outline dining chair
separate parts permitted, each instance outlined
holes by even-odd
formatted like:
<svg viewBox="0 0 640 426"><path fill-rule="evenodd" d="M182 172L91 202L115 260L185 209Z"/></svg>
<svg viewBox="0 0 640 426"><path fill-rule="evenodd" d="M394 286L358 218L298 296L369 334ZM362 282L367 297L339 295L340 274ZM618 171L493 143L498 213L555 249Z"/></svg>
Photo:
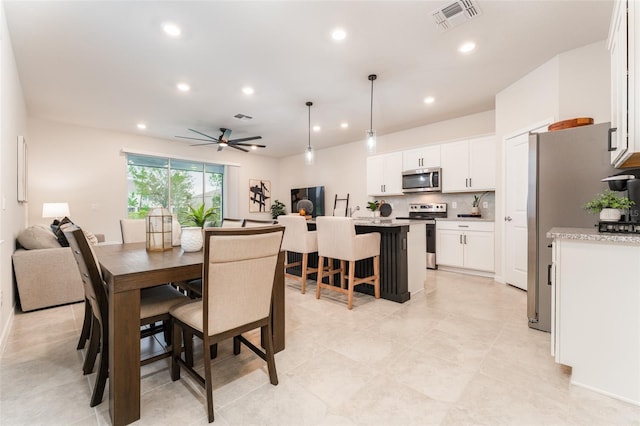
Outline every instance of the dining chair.
<svg viewBox="0 0 640 426"><path fill-rule="evenodd" d="M146 242L146 227L144 219L120 219L120 223L121 233L123 243L129 243Z"/></svg>
<svg viewBox="0 0 640 426"><path fill-rule="evenodd" d="M107 289L100 268L97 258L81 229L75 225L63 230L69 243L79 268L85 292L85 297L91 306L92 322L89 344L83 368L84 374L89 374L93 369L98 353L100 353L100 361L92 395L90 402L91 407L98 405L102 400L108 374L108 350L109 346L108 319L109 314ZM189 299L169 285L162 285L141 291L140 312L140 327L162 321L169 329L171 324L170 308ZM169 347L163 353L141 360L141 366L172 355ZM170 332L166 344L171 345ZM145 337L150 333L141 333L141 337Z"/></svg>
<svg viewBox="0 0 640 426"><path fill-rule="evenodd" d="M353 293L355 285L366 284L372 284L374 288L375 299L380 297L380 233L369 233L356 235L354 222L350 217L320 216L316 218L318 246L318 265L323 265L324 259L328 257L330 266L328 270L321 269L318 273L316 292L316 298L320 298L322 288L346 294L348 298L348 310L353 308ZM362 277L355 277L356 261L373 257L373 275ZM333 285L333 275L340 272L340 288ZM332 269L333 259L340 259L340 269ZM327 275L330 279L329 284L325 284L322 280ZM345 288L345 278L348 283L348 288ZM346 264L348 260L348 269Z"/></svg>
<svg viewBox="0 0 640 426"><path fill-rule="evenodd" d="M284 232L283 226L272 226L240 229L209 228L205 232L205 241L203 271L203 298L170 309L173 320L173 349L171 367L171 377L173 381L179 380L182 367L206 390L207 409L209 422L214 422L213 392L211 370L211 362L206 355L211 346L232 337L234 354L239 354L241 342L266 361L271 385L278 385L274 354L271 324L272 320L271 303L277 263ZM181 357L180 341L183 331L186 337L197 336L203 341L204 378L187 361ZM260 327L264 351L245 338L241 334Z"/></svg>
<svg viewBox="0 0 640 426"><path fill-rule="evenodd" d="M242 227L244 226L244 219L224 218L223 219L221 225L221 227L226 228L233 227L231 228Z"/></svg>
<svg viewBox="0 0 640 426"><path fill-rule="evenodd" d="M308 231L306 218L297 214L283 215L278 216L278 224L285 226L285 231L282 245L282 249L294 253L299 253L303 256L301 260L289 263L285 263L284 267L285 277L300 281L302 294L306 293L306 285L308 274L317 272L317 268L309 267L308 259L310 254L318 251L317 231ZM301 276L288 273L289 268L301 267Z"/></svg>
<svg viewBox="0 0 640 426"><path fill-rule="evenodd" d="M244 222L243 227L255 227L268 226L273 225L277 223L277 221L273 220L267 220L249 219L245 219Z"/></svg>

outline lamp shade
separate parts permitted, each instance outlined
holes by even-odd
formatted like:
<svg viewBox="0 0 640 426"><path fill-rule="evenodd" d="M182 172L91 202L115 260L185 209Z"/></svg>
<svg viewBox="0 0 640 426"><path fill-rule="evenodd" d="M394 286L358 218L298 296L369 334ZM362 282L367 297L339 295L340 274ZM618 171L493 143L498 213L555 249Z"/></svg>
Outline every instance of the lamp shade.
<svg viewBox="0 0 640 426"><path fill-rule="evenodd" d="M68 203L64 202L59 203L43 203L42 216L44 218L61 218L70 215Z"/></svg>

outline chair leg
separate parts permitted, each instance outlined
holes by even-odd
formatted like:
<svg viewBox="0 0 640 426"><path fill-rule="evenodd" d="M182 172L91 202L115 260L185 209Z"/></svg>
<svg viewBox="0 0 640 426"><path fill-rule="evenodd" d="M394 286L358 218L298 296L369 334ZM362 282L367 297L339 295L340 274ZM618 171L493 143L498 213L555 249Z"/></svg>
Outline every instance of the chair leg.
<svg viewBox="0 0 640 426"><path fill-rule="evenodd" d="M172 381L177 381L180 377L180 365L177 360L181 355L181 351L180 344L174 344L172 347L172 351L170 369L171 377ZM172 332L172 340L175 342L181 342L182 327L175 321L173 321ZM186 341L187 337L192 337L188 335L191 334L184 332L185 340L185 358L188 365L193 366L193 356L191 353L191 362L189 365L188 356L188 346L191 346L191 352L193 347L192 341L187 343Z"/></svg>
<svg viewBox="0 0 640 426"><path fill-rule="evenodd" d="M236 355L240 354L241 350L241 342L239 338L239 336L234 336L233 341L233 351L234 355Z"/></svg>
<svg viewBox="0 0 640 426"><path fill-rule="evenodd" d="M187 331L188 330L183 330L183 336L184 342L183 340L185 355L185 363L192 368L194 363L193 358L193 334ZM174 334L173 339L177 336Z"/></svg>
<svg viewBox="0 0 640 426"><path fill-rule="evenodd" d="M169 346L172 344L171 335L171 327L172 321L170 320L166 320L162 322L163 326L163 334L166 345Z"/></svg>
<svg viewBox="0 0 640 426"><path fill-rule="evenodd" d="M208 420L211 424L214 420L213 393L211 375L211 363L209 359L208 361L206 356L208 349L207 350L208 340L205 335L205 340L203 340L203 348L204 372L205 388L207 400L207 404Z"/></svg>
<svg viewBox="0 0 640 426"><path fill-rule="evenodd" d="M210 357L211 359L215 359L217 357L218 349L218 345L217 343L210 346Z"/></svg>
<svg viewBox="0 0 640 426"><path fill-rule="evenodd" d="M272 333L271 332L271 325L270 320L266 325L261 327L262 339L265 345L265 352L270 381L271 385L278 385L278 380L275 362Z"/></svg>
<svg viewBox="0 0 640 426"><path fill-rule="evenodd" d="M308 260L308 253L303 253L302 261L301 286L301 293L305 295L306 289L307 274Z"/></svg>
<svg viewBox="0 0 640 426"><path fill-rule="evenodd" d="M91 325L90 328L91 332L90 333L89 346L85 355L85 360L83 366L83 374L86 375L92 373L94 368L97 357L98 351L100 350L101 340L101 329L100 325L98 321L92 313Z"/></svg>
<svg viewBox="0 0 640 426"><path fill-rule="evenodd" d="M348 309L351 310L353 306L353 296L355 277L355 261L349 261L349 266L348 289Z"/></svg>
<svg viewBox="0 0 640 426"><path fill-rule="evenodd" d="M100 363L99 365L93 392L90 402L90 407L94 407L102 402L105 387L108 376L108 333L106 329L104 331L100 330L102 344L100 346Z"/></svg>
<svg viewBox="0 0 640 426"><path fill-rule="evenodd" d="M333 267L334 259L330 258L327 258L328 267L329 271L329 283L332 287L334 284L334 279L335 271Z"/></svg>
<svg viewBox="0 0 640 426"><path fill-rule="evenodd" d="M324 273L324 257L320 256L319 255L318 262L317 282L316 291L316 298L320 300L321 290L321 284L323 279Z"/></svg>
<svg viewBox="0 0 640 426"><path fill-rule="evenodd" d="M374 290L375 298L380 298L380 257L375 255L374 260L374 275L375 273Z"/></svg>
<svg viewBox="0 0 640 426"><path fill-rule="evenodd" d="M345 287L345 283L346 265L346 261L344 260L340 260L341 275L340 276L340 285L343 290Z"/></svg>
<svg viewBox="0 0 640 426"><path fill-rule="evenodd" d="M91 307L89 301L85 299L84 314L83 325L80 337L77 346L77 350L83 349L90 336L91 326L93 315Z"/></svg>

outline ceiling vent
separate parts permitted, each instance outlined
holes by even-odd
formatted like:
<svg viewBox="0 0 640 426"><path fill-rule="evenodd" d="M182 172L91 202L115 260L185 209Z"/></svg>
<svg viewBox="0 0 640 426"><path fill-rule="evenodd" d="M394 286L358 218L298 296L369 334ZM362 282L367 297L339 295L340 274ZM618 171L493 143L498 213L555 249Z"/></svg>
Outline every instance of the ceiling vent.
<svg viewBox="0 0 640 426"><path fill-rule="evenodd" d="M436 23L441 31L446 31L478 16L482 13L475 1L469 0L458 0L436 10L431 13Z"/></svg>
<svg viewBox="0 0 640 426"><path fill-rule="evenodd" d="M250 120L254 117L239 113L235 115L234 114L234 118L236 118L242 120Z"/></svg>

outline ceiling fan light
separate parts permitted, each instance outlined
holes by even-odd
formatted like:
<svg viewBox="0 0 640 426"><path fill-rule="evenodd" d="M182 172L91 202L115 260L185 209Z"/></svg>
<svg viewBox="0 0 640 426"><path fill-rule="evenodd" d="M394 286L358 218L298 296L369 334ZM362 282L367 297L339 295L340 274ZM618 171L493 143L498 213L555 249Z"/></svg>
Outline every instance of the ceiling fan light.
<svg viewBox="0 0 640 426"><path fill-rule="evenodd" d="M251 148L253 150L257 150L258 147L256 145L252 145Z"/></svg>
<svg viewBox="0 0 640 426"><path fill-rule="evenodd" d="M371 129L366 132L366 141L367 153L370 154L375 154L376 152L376 147L377 143L376 138L376 131Z"/></svg>
<svg viewBox="0 0 640 426"><path fill-rule="evenodd" d="M223 141L222 140L219 144L219 146L223 147L227 147L228 145L229 144Z"/></svg>

